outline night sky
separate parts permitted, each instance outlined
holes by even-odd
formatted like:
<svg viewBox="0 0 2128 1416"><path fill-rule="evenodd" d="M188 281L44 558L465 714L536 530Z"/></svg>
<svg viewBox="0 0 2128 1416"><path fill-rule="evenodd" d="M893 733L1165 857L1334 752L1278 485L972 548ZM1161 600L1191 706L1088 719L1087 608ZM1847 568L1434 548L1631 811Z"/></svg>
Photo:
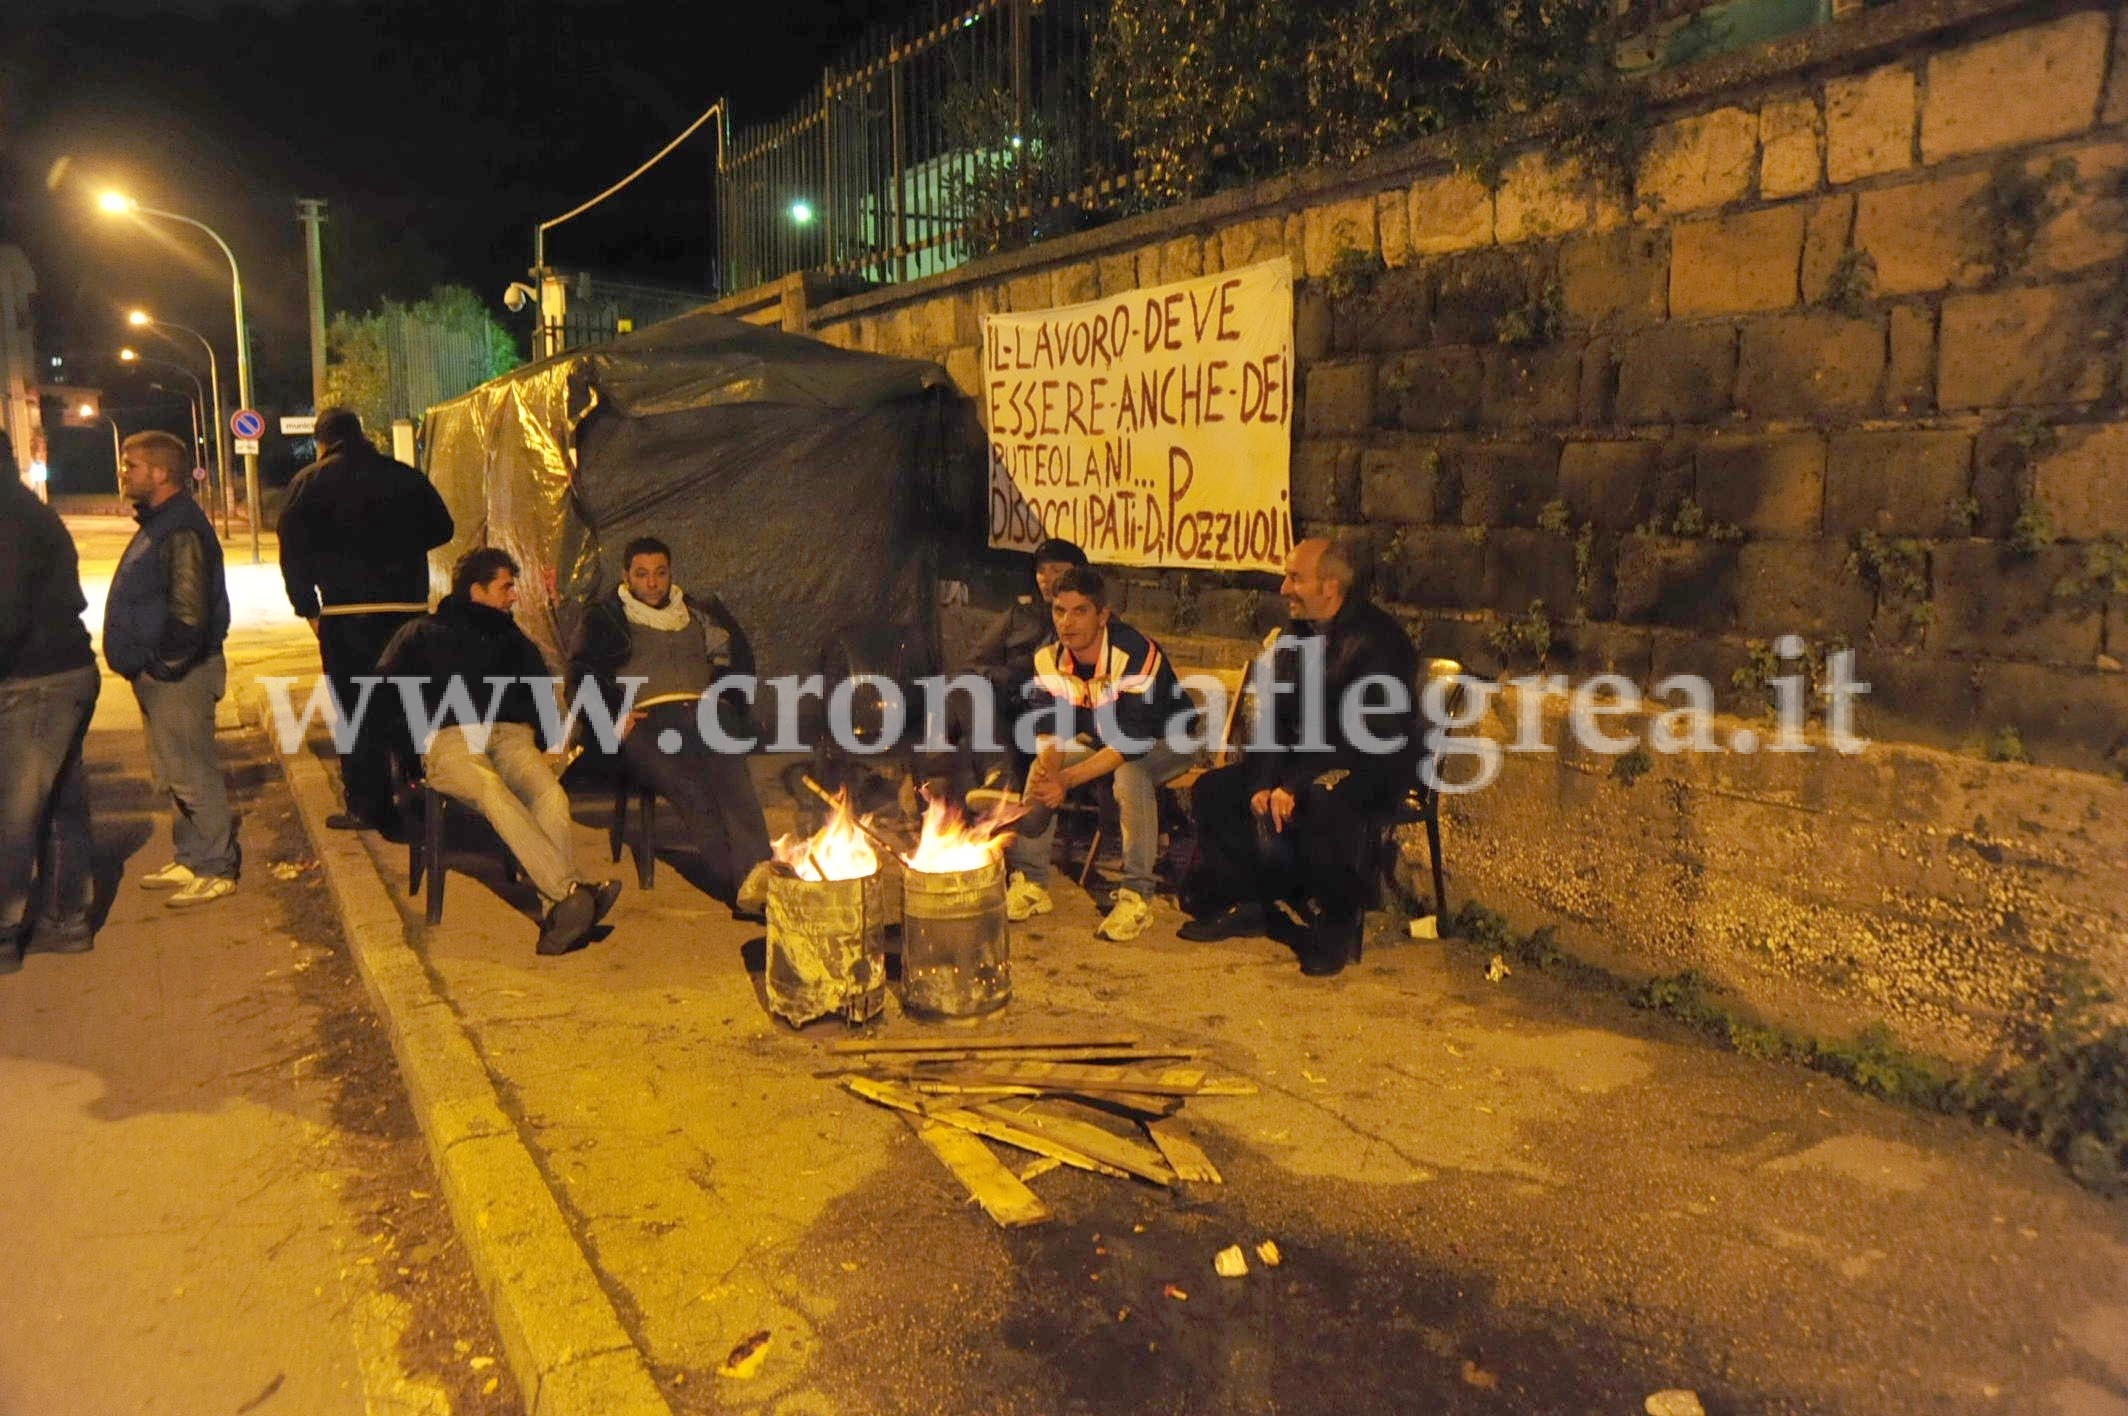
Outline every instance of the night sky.
<svg viewBox="0 0 2128 1416"><path fill-rule="evenodd" d="M783 115L819 78L820 70L873 23L895 24L918 7L913 0L782 0L767 6L555 0L208 5L183 1L103 0L92 10L70 0L11 0L8 41L0 50L0 240L24 245L39 275L42 337L77 379L130 395L102 359L138 335L123 328L123 310L138 302L215 338L231 385L234 353L226 266L206 242L96 213L92 196L107 185L214 226L237 252L253 327L259 399L268 409L308 407L308 357L298 196L326 199L327 310L363 310L382 298L416 299L440 281L469 285L523 335L530 316L503 316L500 293L530 265L532 228L615 182L725 94L739 126ZM710 140L706 131L620 197L549 235L553 264L706 289L711 267Z"/></svg>

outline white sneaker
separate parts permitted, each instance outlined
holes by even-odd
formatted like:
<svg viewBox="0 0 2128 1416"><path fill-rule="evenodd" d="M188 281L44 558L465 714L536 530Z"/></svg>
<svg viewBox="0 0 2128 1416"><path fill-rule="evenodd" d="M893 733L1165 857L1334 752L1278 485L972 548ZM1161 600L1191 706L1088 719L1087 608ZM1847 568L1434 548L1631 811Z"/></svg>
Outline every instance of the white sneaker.
<svg viewBox="0 0 2128 1416"><path fill-rule="evenodd" d="M166 907L177 909L191 908L217 900L234 892L238 884L232 877L196 876L166 902Z"/></svg>
<svg viewBox="0 0 2128 1416"><path fill-rule="evenodd" d="M142 888L153 890L181 890L192 884L197 877L193 871L180 863L173 862L160 869L144 876L139 882Z"/></svg>
<svg viewBox="0 0 2128 1416"><path fill-rule="evenodd" d="M1095 931L1098 938L1114 942L1126 942L1135 938L1143 931L1150 919L1151 905L1134 890L1123 888L1117 891L1112 909Z"/></svg>
<svg viewBox="0 0 2128 1416"><path fill-rule="evenodd" d="M1035 915L1050 913L1054 908L1054 902L1045 887L1027 879L1023 873L1015 871L1010 877L1006 894L1006 908L1008 921L1021 922Z"/></svg>

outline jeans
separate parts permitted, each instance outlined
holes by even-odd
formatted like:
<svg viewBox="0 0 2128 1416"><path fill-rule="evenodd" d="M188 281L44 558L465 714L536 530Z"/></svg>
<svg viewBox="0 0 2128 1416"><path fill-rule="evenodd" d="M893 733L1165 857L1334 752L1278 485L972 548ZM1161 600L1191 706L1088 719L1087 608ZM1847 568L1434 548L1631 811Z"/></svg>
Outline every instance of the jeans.
<svg viewBox="0 0 2128 1416"><path fill-rule="evenodd" d="M319 620L319 641L322 666L343 716L351 714L361 695L354 678L376 674L379 659L392 636L414 616L395 614L327 615ZM389 772L393 744L389 713L377 711L379 700L393 691L392 685L382 682L372 691L371 710L357 726L353 747L340 763L347 812L372 823L387 824L395 815Z"/></svg>
<svg viewBox="0 0 2128 1416"><path fill-rule="evenodd" d="M215 744L215 707L227 688L226 660L217 652L176 680L164 683L142 672L131 681L144 718L149 762L157 794L169 796L174 809L172 832L175 861L202 876L236 878L240 864L235 825Z"/></svg>
<svg viewBox="0 0 2128 1416"><path fill-rule="evenodd" d="M1112 775L1122 840L1123 870L1119 887L1132 890L1150 902L1154 894L1159 835L1157 788L1194 765L1195 753L1179 751L1159 741L1144 756L1124 762ZM1037 885L1048 881L1056 813L1049 807L1035 803L1020 820L1008 853L1009 866ZM1065 767L1092 754L1097 748L1081 741L1058 744Z"/></svg>
<svg viewBox="0 0 2128 1416"><path fill-rule="evenodd" d="M678 807L703 861L711 896L730 905L747 874L770 854L765 818L749 775L746 757L714 752L697 729L695 704L677 702L653 706L622 742L622 756L633 779L651 787ZM678 732L677 751L662 752L659 739L667 731Z"/></svg>
<svg viewBox="0 0 2128 1416"><path fill-rule="evenodd" d="M447 726L438 732L423 759L427 780L435 789L474 808L489 822L535 887L551 903L560 903L582 882L574 863L569 801L558 780L552 760L542 750L530 725L499 722L489 731L484 751L476 748L473 739L481 730Z"/></svg>
<svg viewBox="0 0 2128 1416"><path fill-rule="evenodd" d="M0 681L0 941L21 937L28 915L34 877L42 886L40 929L69 934L86 934L92 889L90 825L82 764L82 746L101 682L97 669L92 665L59 674Z"/></svg>

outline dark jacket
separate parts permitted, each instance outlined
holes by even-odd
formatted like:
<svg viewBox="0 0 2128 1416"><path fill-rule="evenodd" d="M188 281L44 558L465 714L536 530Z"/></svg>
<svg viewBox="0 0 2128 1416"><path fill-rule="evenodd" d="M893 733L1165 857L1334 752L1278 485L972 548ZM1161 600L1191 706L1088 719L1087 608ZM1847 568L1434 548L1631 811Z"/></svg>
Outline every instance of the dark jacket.
<svg viewBox="0 0 2128 1416"><path fill-rule="evenodd" d="M1410 783L1421 751L1415 697L1418 656L1409 636L1393 616L1365 599L1354 596L1324 625L1298 621L1270 653L1270 673L1279 687L1270 723L1255 725L1246 757L1259 790L1282 787L1297 797L1321 775L1343 769L1368 798L1383 799ZM1342 709L1347 691L1359 681L1380 674L1403 684L1405 711L1401 717L1382 711L1368 713L1364 726L1376 738L1404 740L1400 751L1376 755L1346 740ZM1319 640L1323 649L1321 704L1324 749L1302 750L1303 676L1309 661L1299 650L1309 640ZM1368 700L1371 706L1384 700L1379 693Z"/></svg>
<svg viewBox="0 0 2128 1416"><path fill-rule="evenodd" d="M221 649L231 620L221 548L206 515L192 495L178 494L154 509L138 508L140 527L124 552L110 586L104 623L104 653L112 672L129 679L143 672L160 681L175 681Z"/></svg>
<svg viewBox="0 0 2128 1416"><path fill-rule="evenodd" d="M335 447L295 477L279 521L280 563L290 604L299 618L316 618L322 606L389 603L426 605L430 593L426 552L451 540L454 522L434 486L418 470L381 455L364 440Z"/></svg>
<svg viewBox="0 0 2128 1416"><path fill-rule="evenodd" d="M85 609L75 547L61 519L0 464L0 679L38 678L95 665L90 637L80 618Z"/></svg>
<svg viewBox="0 0 2128 1416"><path fill-rule="evenodd" d="M1038 597L1017 598L992 621L968 654L969 666L1006 692L1018 692L1033 678L1036 651L1054 640L1054 623L1048 608Z"/></svg>
<svg viewBox="0 0 2128 1416"><path fill-rule="evenodd" d="M1037 649L1028 700L1032 713L1054 714L1059 704L1071 707L1074 734L1093 734L1105 746L1117 748L1127 760L1142 756L1177 724L1177 718L1191 719L1197 711L1158 643L1113 617L1088 662L1080 662L1061 641L1053 641ZM1103 716L1110 720L1120 741L1112 741L1101 730Z"/></svg>
<svg viewBox="0 0 2128 1416"><path fill-rule="evenodd" d="M632 628L616 588L586 605L569 651L569 675L572 695L583 679L593 680L609 710L617 713L625 693L618 679L633 650ZM712 594L700 599L688 592L685 596L692 625L702 634L705 654L712 667L712 681L727 674L754 674L757 661L746 634L718 596ZM743 731L744 707L727 698L719 703L720 714L730 712L735 715L727 730Z"/></svg>
<svg viewBox="0 0 2128 1416"><path fill-rule="evenodd" d="M456 593L444 598L435 611L407 623L394 636L380 658L378 672L387 679L412 678L420 681L419 694L427 715L438 726L477 726L493 691L489 681L499 678L512 680L503 690L493 722L532 725L544 746L549 746L534 693L548 693L552 675L538 647L525 635L508 612L484 606ZM448 720L437 721L451 679L463 679L476 718L465 723L455 711ZM395 685L391 693L378 698L393 712L400 706Z"/></svg>

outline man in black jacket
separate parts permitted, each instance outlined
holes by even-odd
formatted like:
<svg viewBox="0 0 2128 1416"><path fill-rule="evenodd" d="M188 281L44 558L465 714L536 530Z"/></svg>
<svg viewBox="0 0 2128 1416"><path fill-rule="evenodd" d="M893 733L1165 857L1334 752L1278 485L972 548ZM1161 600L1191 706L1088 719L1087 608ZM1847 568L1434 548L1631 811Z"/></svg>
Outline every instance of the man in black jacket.
<svg viewBox="0 0 2128 1416"><path fill-rule="evenodd" d="M189 492L187 448L172 434L153 430L126 438L122 451L123 477L141 525L120 559L109 589L104 626L104 654L113 673L130 682L142 712L150 764L157 790L172 799L174 861L142 879L144 888L173 890L170 908L189 908L221 898L235 890L239 859L235 825L215 743L215 706L226 690L227 672L221 649L231 620L221 550L206 514Z"/></svg>
<svg viewBox="0 0 2128 1416"><path fill-rule="evenodd" d="M614 591L587 605L570 655L572 680L592 680L623 729L619 753L630 774L676 804L698 849L711 895L740 913L735 894L753 868L770 857L765 819L743 755L719 750L701 729L700 712L718 711L724 737L737 738L742 710L726 700L709 709L700 701L724 673L753 674L755 658L743 631L716 594L692 597L672 582L670 548L654 537L630 541L623 554L624 577ZM633 705L625 721L618 717L624 702Z"/></svg>
<svg viewBox="0 0 2128 1416"><path fill-rule="evenodd" d="M291 607L317 635L325 673L341 714L352 713L361 696L356 678L375 674L382 649L409 619L424 613L428 603L427 551L451 540L454 523L435 487L419 471L376 452L364 435L359 415L343 407L321 411L314 429L320 458L295 477L279 521L280 564ZM327 823L342 828L397 828L388 775L389 744L366 714L341 768L347 813Z"/></svg>
<svg viewBox="0 0 2128 1416"><path fill-rule="evenodd" d="M81 757L83 742L101 684L89 637L81 619L85 607L74 546L61 520L17 476L5 433L0 431L0 973L19 968L25 949L73 953L91 948L90 828ZM34 927L28 924L34 878L43 896Z"/></svg>
<svg viewBox="0 0 2128 1416"><path fill-rule="evenodd" d="M1412 707L1418 656L1408 635L1393 617L1355 592L1355 551L1315 538L1293 548L1282 590L1294 618L1293 629L1269 651L1269 682L1258 685L1270 708L1260 712L1242 762L1206 773L1192 789L1201 855L1185 901L1198 917L1178 931L1185 939L1210 940L1266 933L1277 901L1298 902L1309 921L1300 951L1303 974L1333 975L1358 957L1368 884L1367 831L1411 781L1421 751Z"/></svg>
<svg viewBox="0 0 2128 1416"><path fill-rule="evenodd" d="M475 809L490 823L549 906L537 944L540 954L564 954L583 947L620 892L617 882L590 885L575 868L569 802L545 748L549 721L560 717L552 701L553 680L538 647L517 627L511 612L517 600L517 562L499 548L480 548L458 560L451 591L434 612L406 624L385 649L378 668L397 688L429 784ZM550 695L545 714L534 695Z"/></svg>

